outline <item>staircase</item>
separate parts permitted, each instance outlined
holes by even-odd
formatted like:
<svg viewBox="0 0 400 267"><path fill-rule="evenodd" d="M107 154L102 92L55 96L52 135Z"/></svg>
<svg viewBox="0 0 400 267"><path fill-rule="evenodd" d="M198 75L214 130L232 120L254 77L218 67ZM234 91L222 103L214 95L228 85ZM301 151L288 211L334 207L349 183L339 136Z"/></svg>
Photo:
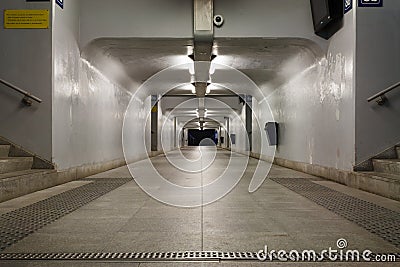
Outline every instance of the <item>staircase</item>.
<svg viewBox="0 0 400 267"><path fill-rule="evenodd" d="M381 159L377 158L372 160L373 167L373 171L371 172L363 172L363 173L382 177L386 177L390 179L396 179L400 181L400 146L396 146L394 149L395 153L395 157L388 159L387 158Z"/></svg>
<svg viewBox="0 0 400 267"><path fill-rule="evenodd" d="M359 172L360 174L373 179L375 182L376 189L379 191L381 190L385 192L385 194L380 194L393 199L400 200L400 146L395 146L395 147L387 151L392 151L389 153L385 152L384 156L381 155L376 158L372 159L372 166L373 171L363 171ZM385 188L378 188L383 181ZM391 155L390 158L386 155Z"/></svg>
<svg viewBox="0 0 400 267"><path fill-rule="evenodd" d="M395 149L397 154L397 158L393 159L375 159L373 160L374 170L380 173L384 173L392 176L393 177L400 179L400 146L396 146Z"/></svg>
<svg viewBox="0 0 400 267"><path fill-rule="evenodd" d="M45 187L46 180L56 180L57 172L53 169L51 164L47 163L33 155L32 155L18 147L0 138L0 202L4 201L42 189Z"/></svg>

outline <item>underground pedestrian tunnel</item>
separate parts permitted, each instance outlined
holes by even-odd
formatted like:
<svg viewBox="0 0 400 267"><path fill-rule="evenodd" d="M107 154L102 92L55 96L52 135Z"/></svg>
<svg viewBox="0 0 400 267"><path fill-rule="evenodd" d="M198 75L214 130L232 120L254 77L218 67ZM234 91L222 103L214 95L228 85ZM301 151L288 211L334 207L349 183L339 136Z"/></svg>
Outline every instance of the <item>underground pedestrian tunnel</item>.
<svg viewBox="0 0 400 267"><path fill-rule="evenodd" d="M363 266L368 261L386 261L390 265L400 260L400 108L399 87L400 3L395 0L374 1L312 0L189 0L108 1L103 0L29 1L21 0L3 0L0 4L4 16L0 36L0 266L91 266L95 265L164 266L244 266L263 265L267 262L298 265L321 261L326 265L351 264ZM340 259L326 253L329 248L344 252Z"/></svg>

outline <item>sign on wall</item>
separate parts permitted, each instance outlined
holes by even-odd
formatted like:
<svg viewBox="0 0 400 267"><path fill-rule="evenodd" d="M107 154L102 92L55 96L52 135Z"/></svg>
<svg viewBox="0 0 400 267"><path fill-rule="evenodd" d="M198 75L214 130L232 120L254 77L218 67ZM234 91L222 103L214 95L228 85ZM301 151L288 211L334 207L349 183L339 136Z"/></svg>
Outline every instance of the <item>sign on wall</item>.
<svg viewBox="0 0 400 267"><path fill-rule="evenodd" d="M351 10L353 6L353 0L344 0L344 12L345 14Z"/></svg>
<svg viewBox="0 0 400 267"><path fill-rule="evenodd" d="M57 5L61 7L63 10L64 4L64 0L55 0Z"/></svg>
<svg viewBox="0 0 400 267"><path fill-rule="evenodd" d="M4 10L4 28L7 29L45 29L49 28L49 10Z"/></svg>
<svg viewBox="0 0 400 267"><path fill-rule="evenodd" d="M383 0L358 0L358 6L361 7L382 7L383 5Z"/></svg>

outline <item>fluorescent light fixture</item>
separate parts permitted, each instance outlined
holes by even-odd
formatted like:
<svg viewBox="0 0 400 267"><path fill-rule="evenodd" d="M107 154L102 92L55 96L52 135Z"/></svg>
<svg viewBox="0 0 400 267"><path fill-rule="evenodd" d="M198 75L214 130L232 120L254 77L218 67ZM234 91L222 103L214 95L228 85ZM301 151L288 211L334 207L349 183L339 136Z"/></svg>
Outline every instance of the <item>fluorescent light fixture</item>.
<svg viewBox="0 0 400 267"><path fill-rule="evenodd" d="M193 54L194 52L193 46L189 46L191 45L187 46L187 56L189 56Z"/></svg>
<svg viewBox="0 0 400 267"><path fill-rule="evenodd" d="M209 74L212 75L215 73L215 64L211 63L210 65Z"/></svg>
<svg viewBox="0 0 400 267"><path fill-rule="evenodd" d="M190 63L189 64L189 73L193 76L195 73L194 62Z"/></svg>

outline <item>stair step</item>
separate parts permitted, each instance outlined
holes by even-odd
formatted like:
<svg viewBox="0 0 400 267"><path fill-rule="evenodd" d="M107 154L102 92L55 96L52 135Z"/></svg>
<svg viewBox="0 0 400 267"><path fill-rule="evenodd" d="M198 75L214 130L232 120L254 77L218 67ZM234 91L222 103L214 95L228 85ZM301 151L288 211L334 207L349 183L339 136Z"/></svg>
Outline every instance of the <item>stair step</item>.
<svg viewBox="0 0 400 267"><path fill-rule="evenodd" d="M400 146L396 146L397 156L399 160L400 158Z"/></svg>
<svg viewBox="0 0 400 267"><path fill-rule="evenodd" d="M4 157L0 158L0 174L31 169L33 162L33 157Z"/></svg>
<svg viewBox="0 0 400 267"><path fill-rule="evenodd" d="M385 180L390 179L388 180L396 181L400 182L400 175L386 173L380 172L359 172L361 173L369 176L375 179L381 180Z"/></svg>
<svg viewBox="0 0 400 267"><path fill-rule="evenodd" d="M391 174L400 175L400 159L374 159L373 161L374 171L377 172L386 173Z"/></svg>
<svg viewBox="0 0 400 267"><path fill-rule="evenodd" d="M10 148L12 146L8 145L0 145L0 157L8 157Z"/></svg>
<svg viewBox="0 0 400 267"><path fill-rule="evenodd" d="M17 171L0 174L0 180L6 179L23 176L27 175L44 174L56 172L56 170L44 169L29 169L27 170Z"/></svg>
<svg viewBox="0 0 400 267"><path fill-rule="evenodd" d="M17 171L4 174L0 174L0 202L6 201L17 197L25 195L30 193L57 185L63 182L58 179L58 174L56 170L42 169L31 169L29 170Z"/></svg>

